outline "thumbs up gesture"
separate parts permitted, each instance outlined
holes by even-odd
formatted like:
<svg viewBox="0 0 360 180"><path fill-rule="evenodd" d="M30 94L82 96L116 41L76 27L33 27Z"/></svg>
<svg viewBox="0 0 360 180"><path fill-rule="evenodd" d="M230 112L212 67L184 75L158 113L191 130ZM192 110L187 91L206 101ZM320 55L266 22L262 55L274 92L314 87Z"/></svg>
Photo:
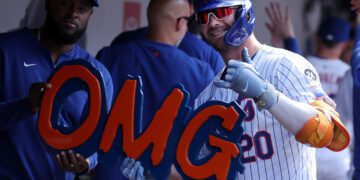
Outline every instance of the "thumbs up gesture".
<svg viewBox="0 0 360 180"><path fill-rule="evenodd" d="M217 87L224 88L228 88L233 90L243 97L248 98L253 98L257 104L260 110L264 109L270 109L277 101L278 93L275 89L272 84L269 83L261 77L259 73L253 64L246 47L242 51L243 62L235 60L229 60L227 67L225 77L224 79L215 80L214 82Z"/></svg>

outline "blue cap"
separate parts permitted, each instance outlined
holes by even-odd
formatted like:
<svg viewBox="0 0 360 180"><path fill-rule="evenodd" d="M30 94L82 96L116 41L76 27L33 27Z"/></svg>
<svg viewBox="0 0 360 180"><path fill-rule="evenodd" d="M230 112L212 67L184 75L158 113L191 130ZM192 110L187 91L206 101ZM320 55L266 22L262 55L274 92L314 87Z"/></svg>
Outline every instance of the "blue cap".
<svg viewBox="0 0 360 180"><path fill-rule="evenodd" d="M319 37L320 35L321 40L329 42L343 42L349 40L351 25L350 27L350 23L340 18L336 17L328 17L321 23L318 33Z"/></svg>
<svg viewBox="0 0 360 180"><path fill-rule="evenodd" d="M93 6L98 7L99 6L98 1L99 0L91 0L91 2Z"/></svg>

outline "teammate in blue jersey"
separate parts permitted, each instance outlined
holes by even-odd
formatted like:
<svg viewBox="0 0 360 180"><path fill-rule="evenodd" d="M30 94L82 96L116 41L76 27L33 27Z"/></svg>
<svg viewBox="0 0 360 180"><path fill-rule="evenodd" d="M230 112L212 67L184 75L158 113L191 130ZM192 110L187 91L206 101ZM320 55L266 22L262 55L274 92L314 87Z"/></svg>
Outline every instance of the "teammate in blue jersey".
<svg viewBox="0 0 360 180"><path fill-rule="evenodd" d="M203 61L209 63L215 74L216 74L221 71L224 66L224 63L220 54L213 48L203 41L197 38L196 36L189 32L186 32L185 36L184 37L178 47L180 49L190 56L196 58L201 61ZM145 28L141 28L131 31L127 31L122 33L116 37L113 41L111 45L127 42L146 39L148 34L148 27L143 27Z"/></svg>
<svg viewBox="0 0 360 180"><path fill-rule="evenodd" d="M59 154L50 150L41 138L37 128L37 113L43 92L52 86L46 82L57 64L79 58L89 62L102 73L108 99L107 106L111 105L113 87L110 75L106 68L87 52L75 44L85 31L94 6L98 6L97 0L63 0L59 1L47 0L46 5L47 17L44 25L38 29L24 29L8 33L0 34L0 148L0 179L74 179L74 173L82 173L96 165L97 160L96 154L85 160L82 156L71 151L63 152ZM76 125L85 111L83 109L87 100L87 93L80 91L68 97L60 114L58 125L66 127Z"/></svg>
<svg viewBox="0 0 360 180"><path fill-rule="evenodd" d="M360 115L359 111L360 103L360 0L353 0L351 1L352 5L352 10L356 11L357 13L357 20L355 39L354 49L352 57L351 66L352 73L353 79L353 115L354 127L353 125L354 131L354 146L355 146L353 159L355 170L354 169L353 179L356 180L360 180L360 130L359 132L360 124Z"/></svg>
<svg viewBox="0 0 360 180"><path fill-rule="evenodd" d="M113 78L115 95L120 89L124 82L130 76L141 76L142 82L142 91L144 96L142 118L143 129L145 129L160 106L163 100L177 83L181 83L190 94L188 106L192 107L194 100L198 95L214 77L214 74L208 63L196 60L175 47L185 34L187 30L187 21L190 14L190 8L187 0L151 0L148 9L149 34L148 39L114 45L105 48L100 51L97 58L109 69L110 73ZM104 179L122 179L119 177L121 161L111 169L100 166L96 168L95 176Z"/></svg>

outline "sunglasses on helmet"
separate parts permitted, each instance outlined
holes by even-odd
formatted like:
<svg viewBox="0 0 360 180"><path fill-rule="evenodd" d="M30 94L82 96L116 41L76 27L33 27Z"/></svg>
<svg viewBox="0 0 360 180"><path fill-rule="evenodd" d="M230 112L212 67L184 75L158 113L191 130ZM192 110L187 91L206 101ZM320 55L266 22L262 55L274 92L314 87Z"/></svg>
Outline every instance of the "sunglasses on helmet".
<svg viewBox="0 0 360 180"><path fill-rule="evenodd" d="M222 8L218 8L209 10L202 12L196 14L196 21L200 23L201 24L205 25L209 23L210 15L213 15L217 20L221 20L227 16L228 16L234 13L235 12L237 7L220 7Z"/></svg>

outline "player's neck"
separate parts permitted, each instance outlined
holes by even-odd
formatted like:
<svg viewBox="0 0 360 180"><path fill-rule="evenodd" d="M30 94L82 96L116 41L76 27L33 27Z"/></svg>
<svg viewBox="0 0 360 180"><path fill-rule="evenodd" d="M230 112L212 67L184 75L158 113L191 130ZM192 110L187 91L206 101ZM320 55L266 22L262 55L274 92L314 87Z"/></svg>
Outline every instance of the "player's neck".
<svg viewBox="0 0 360 180"><path fill-rule="evenodd" d="M150 41L152 41L156 42L173 46L176 46L177 42L173 35L170 35L170 32L164 32L158 29L154 29L150 28L149 31L149 35L148 37Z"/></svg>
<svg viewBox="0 0 360 180"><path fill-rule="evenodd" d="M49 33L45 27L41 27L38 31L37 36L39 40L45 47L49 49L53 63L56 64L58 57L62 54L71 50L74 44L65 44L59 43L50 36Z"/></svg>
<svg viewBox="0 0 360 180"><path fill-rule="evenodd" d="M318 50L316 55L321 58L323 59L332 60L337 60L339 59L341 55L341 51L332 49L326 49L322 48Z"/></svg>
<svg viewBox="0 0 360 180"><path fill-rule="evenodd" d="M245 47L247 47L249 52L250 57L253 57L259 50L261 46L261 44L256 38L252 33L244 43L243 45L236 47L230 47L226 50L222 52L221 53L223 58L226 64L230 59L242 60L242 49Z"/></svg>

